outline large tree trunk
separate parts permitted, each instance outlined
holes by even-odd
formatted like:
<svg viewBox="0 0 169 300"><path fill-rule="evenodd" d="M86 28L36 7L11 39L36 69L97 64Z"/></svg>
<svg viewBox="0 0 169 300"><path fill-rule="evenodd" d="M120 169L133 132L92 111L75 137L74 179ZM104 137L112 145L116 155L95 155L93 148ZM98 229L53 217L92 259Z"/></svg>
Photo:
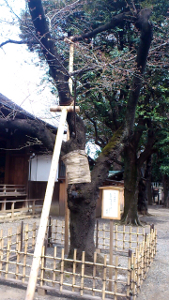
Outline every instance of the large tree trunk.
<svg viewBox="0 0 169 300"><path fill-rule="evenodd" d="M151 177L152 166L151 163L151 155L150 155L147 160L146 166L146 170L145 174L146 182L147 200L149 205L152 205L152 192Z"/></svg>
<svg viewBox="0 0 169 300"><path fill-rule="evenodd" d="M166 175L163 175L163 185L164 199L164 206L168 208L169 208L169 179L168 175L164 174Z"/></svg>
<svg viewBox="0 0 169 300"><path fill-rule="evenodd" d="M148 212L148 196L151 197L150 192L151 194L151 155L149 155L147 159L145 167L141 168L140 173L141 173L141 177L139 181L138 190L139 190L138 197L138 212L144 215L146 215Z"/></svg>
<svg viewBox="0 0 169 300"><path fill-rule="evenodd" d="M139 213L146 214L148 213L148 195L150 198L152 194L151 189L151 155L150 155L154 141L154 139L148 140L147 146L138 159L137 156L137 149L139 141L139 137L134 136L129 145L125 148L124 155L125 168L124 175L125 199L125 208L123 217L123 221L127 223L140 224L136 210L137 209ZM142 169L143 163L147 158L146 167L146 171L142 173ZM130 203L132 203L132 208L131 210ZM150 187L150 192L149 190Z"/></svg>
<svg viewBox="0 0 169 300"><path fill-rule="evenodd" d="M132 144L129 144L128 147L125 147L124 154L124 195L125 201L124 212L122 217L122 221L127 224L135 224L135 225L139 224L138 214L137 209L138 189L138 182L137 163L136 150L134 149Z"/></svg>
<svg viewBox="0 0 169 300"><path fill-rule="evenodd" d="M138 189L139 190L138 195L138 212L144 215L147 214L148 210L147 199L146 184L145 180L141 178L139 182Z"/></svg>
<svg viewBox="0 0 169 300"><path fill-rule="evenodd" d="M80 259L82 251L85 251L86 259L92 261L95 248L94 240L95 218L95 214L96 202L97 196L92 194L91 184L84 184L86 193L83 193L83 195L77 197L72 195L72 186L69 186L68 191L68 206L70 210L70 245L69 256L71 257L73 256L73 252L76 247L77 250L77 258ZM73 187L76 191L80 189L83 190L84 188L83 184L81 185L77 185Z"/></svg>

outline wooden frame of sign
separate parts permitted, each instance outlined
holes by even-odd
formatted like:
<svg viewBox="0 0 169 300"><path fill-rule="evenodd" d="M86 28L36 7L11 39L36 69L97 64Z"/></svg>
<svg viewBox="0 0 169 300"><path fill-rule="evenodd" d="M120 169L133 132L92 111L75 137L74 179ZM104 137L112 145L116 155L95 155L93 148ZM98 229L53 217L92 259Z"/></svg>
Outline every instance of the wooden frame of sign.
<svg viewBox="0 0 169 300"><path fill-rule="evenodd" d="M101 191L102 189L102 204L101 217L106 219L119 220L121 219L121 214L123 210L124 204L124 197L123 192L124 194L124 189L123 187L109 186L100 187Z"/></svg>

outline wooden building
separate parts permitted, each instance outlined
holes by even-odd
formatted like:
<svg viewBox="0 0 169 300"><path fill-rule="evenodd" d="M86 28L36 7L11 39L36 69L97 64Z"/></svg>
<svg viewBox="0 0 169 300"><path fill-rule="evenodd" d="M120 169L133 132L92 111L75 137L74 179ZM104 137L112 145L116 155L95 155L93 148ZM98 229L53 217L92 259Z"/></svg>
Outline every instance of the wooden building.
<svg viewBox="0 0 169 300"><path fill-rule="evenodd" d="M45 194L46 186L51 162L52 152L48 151L43 142L36 137L36 133L30 134L29 128L24 126L25 123L30 124L35 124L44 132L47 128L52 133L57 134L57 127L51 125L35 117L1 94L0 95L0 211L8 208L11 202L9 201L13 198L18 199L43 199ZM52 203L56 209L55 213L63 215L64 211L65 185L65 169L63 163L60 161L57 175ZM14 189L14 187L22 187L24 192ZM24 205L24 201L18 201L18 205L22 206ZM35 168L38 173L35 175Z"/></svg>

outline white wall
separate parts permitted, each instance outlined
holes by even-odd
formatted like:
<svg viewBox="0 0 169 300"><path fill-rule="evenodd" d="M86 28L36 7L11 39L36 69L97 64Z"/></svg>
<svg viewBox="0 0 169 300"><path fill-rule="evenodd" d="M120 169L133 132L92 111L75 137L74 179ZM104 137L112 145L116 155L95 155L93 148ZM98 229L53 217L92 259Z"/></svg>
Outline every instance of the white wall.
<svg viewBox="0 0 169 300"><path fill-rule="evenodd" d="M34 181L43 181L47 182L48 180L50 169L52 157L51 155L37 155L32 159L30 159L29 166L29 180ZM57 173L55 181L58 181L58 171L57 169Z"/></svg>

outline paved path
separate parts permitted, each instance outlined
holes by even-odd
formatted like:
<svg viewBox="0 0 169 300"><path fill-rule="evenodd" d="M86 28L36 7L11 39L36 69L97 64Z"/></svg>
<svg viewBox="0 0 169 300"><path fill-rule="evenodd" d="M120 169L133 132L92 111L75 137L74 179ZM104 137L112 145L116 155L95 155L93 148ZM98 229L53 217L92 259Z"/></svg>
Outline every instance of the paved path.
<svg viewBox="0 0 169 300"><path fill-rule="evenodd" d="M138 300L169 300L169 210L167 209L156 207L149 209L151 216L142 218L144 220L150 223L154 223L157 229L157 254L150 268L146 279L141 287L141 291L137 299Z"/></svg>

